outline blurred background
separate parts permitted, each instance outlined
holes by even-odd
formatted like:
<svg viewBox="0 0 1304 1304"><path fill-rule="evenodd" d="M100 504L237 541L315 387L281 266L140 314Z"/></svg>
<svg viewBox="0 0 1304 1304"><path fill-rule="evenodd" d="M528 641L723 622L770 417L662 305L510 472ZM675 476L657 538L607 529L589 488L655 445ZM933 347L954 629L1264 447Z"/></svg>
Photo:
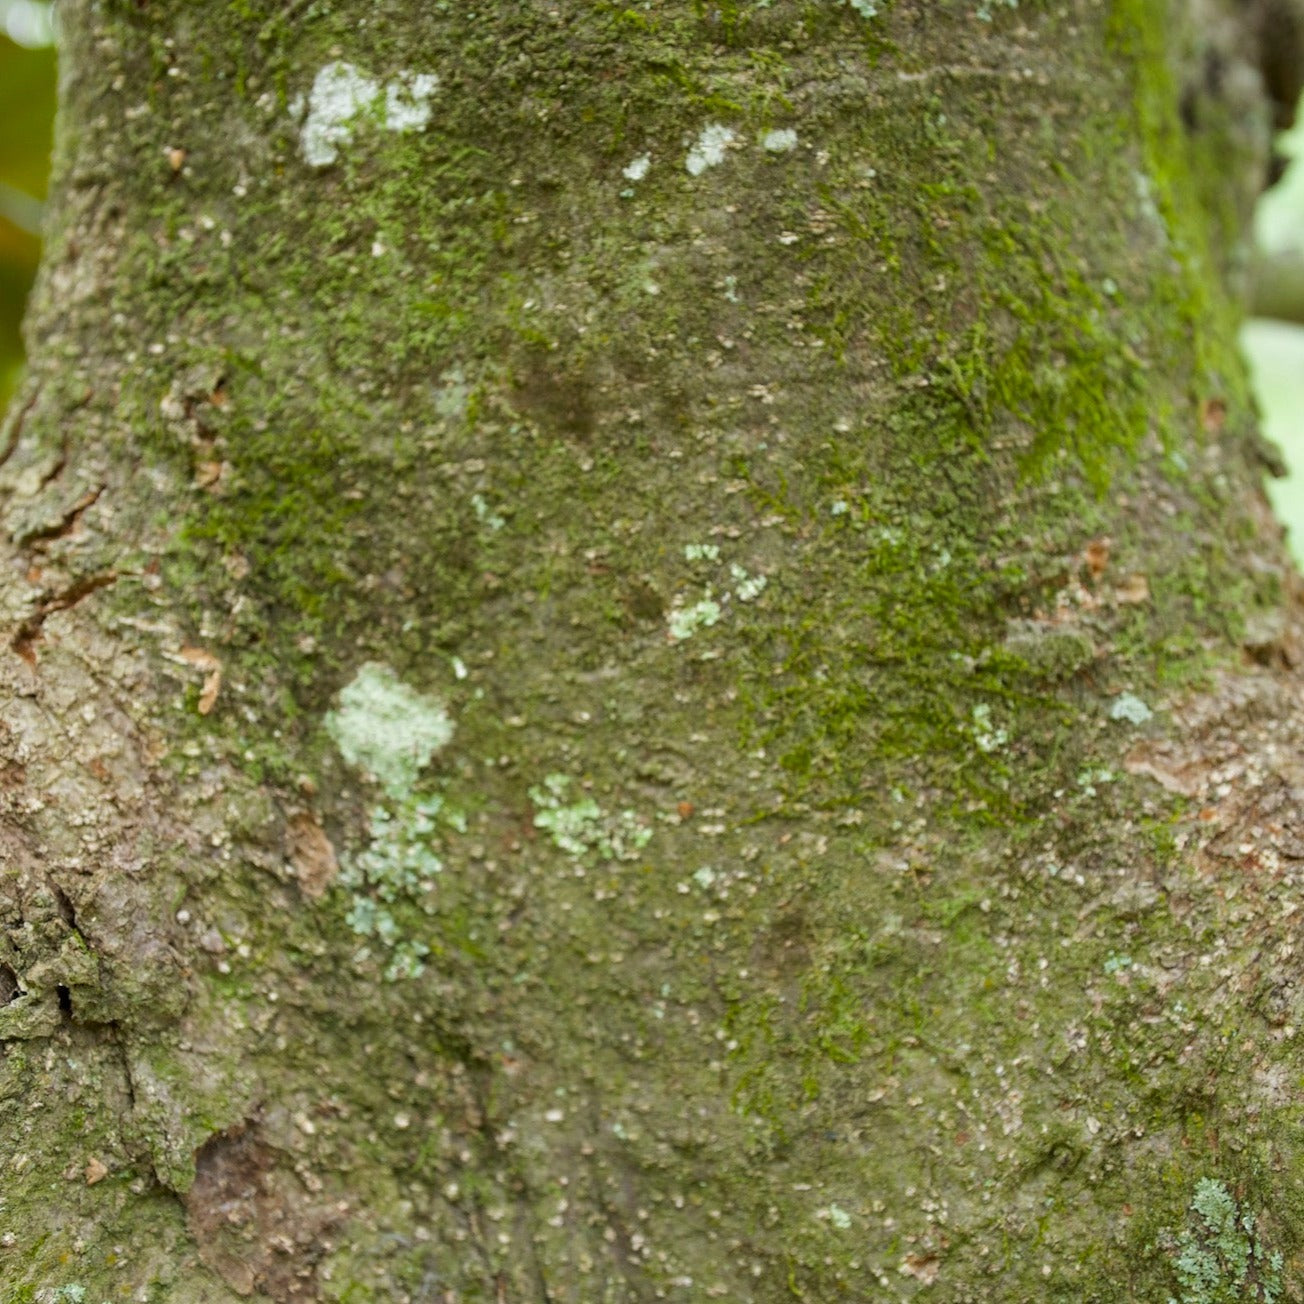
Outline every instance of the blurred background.
<svg viewBox="0 0 1304 1304"><path fill-rule="evenodd" d="M43 0L0 0L0 412L16 389L22 370L21 315L40 253L40 235L55 98L54 26L51 5ZM1290 162L1281 181L1262 198L1257 215L1253 294L1258 314L1245 328L1243 339L1263 414L1266 434L1282 448L1292 474L1268 486L1279 516L1287 524L1296 558L1304 565L1304 105L1300 124L1280 138L1279 149Z"/></svg>
<svg viewBox="0 0 1304 1304"><path fill-rule="evenodd" d="M1296 126L1278 138L1278 151L1289 161L1282 179L1261 197L1256 213L1252 299L1257 313L1242 331L1242 343L1251 370L1267 436L1281 447L1291 473L1284 479L1269 482L1269 492L1280 519L1287 525L1294 558L1304 566L1304 103L1302 99Z"/></svg>
<svg viewBox="0 0 1304 1304"><path fill-rule="evenodd" d="M22 310L40 254L39 235L47 175L55 94L55 65L51 5L33 0L0 0L0 411L6 406L21 372L22 350L19 330Z"/></svg>

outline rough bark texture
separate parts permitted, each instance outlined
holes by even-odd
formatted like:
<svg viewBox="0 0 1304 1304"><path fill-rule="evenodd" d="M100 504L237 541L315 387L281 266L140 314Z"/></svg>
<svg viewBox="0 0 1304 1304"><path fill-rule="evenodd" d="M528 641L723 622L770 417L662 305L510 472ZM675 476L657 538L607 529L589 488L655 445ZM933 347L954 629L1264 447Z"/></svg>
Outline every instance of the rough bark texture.
<svg viewBox="0 0 1304 1304"><path fill-rule="evenodd" d="M6 1300L679 1301L1300 1299L1304 1268L1298 907L1304 903L1304 742L1295 587L1259 488L1265 462L1234 344L1245 215L1267 165L1274 71L1254 6L1136 0L702 3L67 2L55 224L32 324L33 375L2 439L5 658L0 663L0 1276Z"/></svg>

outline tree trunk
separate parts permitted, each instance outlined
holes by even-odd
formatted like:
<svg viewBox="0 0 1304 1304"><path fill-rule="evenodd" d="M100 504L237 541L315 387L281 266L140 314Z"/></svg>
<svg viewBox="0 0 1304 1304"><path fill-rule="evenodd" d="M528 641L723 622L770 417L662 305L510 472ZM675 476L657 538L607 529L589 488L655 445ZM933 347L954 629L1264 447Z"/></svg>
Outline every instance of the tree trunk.
<svg viewBox="0 0 1304 1304"><path fill-rule="evenodd" d="M54 224L30 329L33 370L2 437L5 656L0 662L0 1275L6 1301L400 1301L1267 1300L1304 1299L1304 1134L1297 909L1304 903L1304 739L1297 588L1260 490L1265 461L1235 344L1244 222L1267 159L1269 111L1288 46L1250 6L1134 0L719 0L715 3L75 0L65 4Z"/></svg>

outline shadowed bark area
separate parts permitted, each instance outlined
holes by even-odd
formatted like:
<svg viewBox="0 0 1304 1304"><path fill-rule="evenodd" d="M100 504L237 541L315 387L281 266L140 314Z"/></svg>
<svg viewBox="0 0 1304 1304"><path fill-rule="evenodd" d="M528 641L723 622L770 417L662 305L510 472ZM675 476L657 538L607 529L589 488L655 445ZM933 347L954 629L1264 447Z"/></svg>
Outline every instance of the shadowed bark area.
<svg viewBox="0 0 1304 1304"><path fill-rule="evenodd" d="M9 1299L538 1301L1298 1299L1302 1245L1296 912L1304 897L1298 595L1259 484L1274 453L1259 440L1235 344L1246 213L1267 167L1273 96L1259 11L1134 0L1006 3L425 4L67 3L54 227L31 325L33 373L0 438L6 647L0 670L1 1278Z"/></svg>

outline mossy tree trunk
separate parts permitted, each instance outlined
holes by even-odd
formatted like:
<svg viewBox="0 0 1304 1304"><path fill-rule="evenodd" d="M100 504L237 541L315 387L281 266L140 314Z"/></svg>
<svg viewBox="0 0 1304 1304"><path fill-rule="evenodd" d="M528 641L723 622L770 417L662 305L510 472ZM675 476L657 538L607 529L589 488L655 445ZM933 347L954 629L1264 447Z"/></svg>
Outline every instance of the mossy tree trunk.
<svg viewBox="0 0 1304 1304"><path fill-rule="evenodd" d="M717 3L70 0L65 26L54 226L31 324L32 376L2 438L5 655L0 662L0 1280L6 1300L690 1301L1300 1299L1304 1274L1304 1118L1299 1107L1304 754L1295 586L1259 487L1265 461L1234 345L1245 216L1267 162L1270 99L1288 46L1245 6L1134 0L721 0Z"/></svg>

